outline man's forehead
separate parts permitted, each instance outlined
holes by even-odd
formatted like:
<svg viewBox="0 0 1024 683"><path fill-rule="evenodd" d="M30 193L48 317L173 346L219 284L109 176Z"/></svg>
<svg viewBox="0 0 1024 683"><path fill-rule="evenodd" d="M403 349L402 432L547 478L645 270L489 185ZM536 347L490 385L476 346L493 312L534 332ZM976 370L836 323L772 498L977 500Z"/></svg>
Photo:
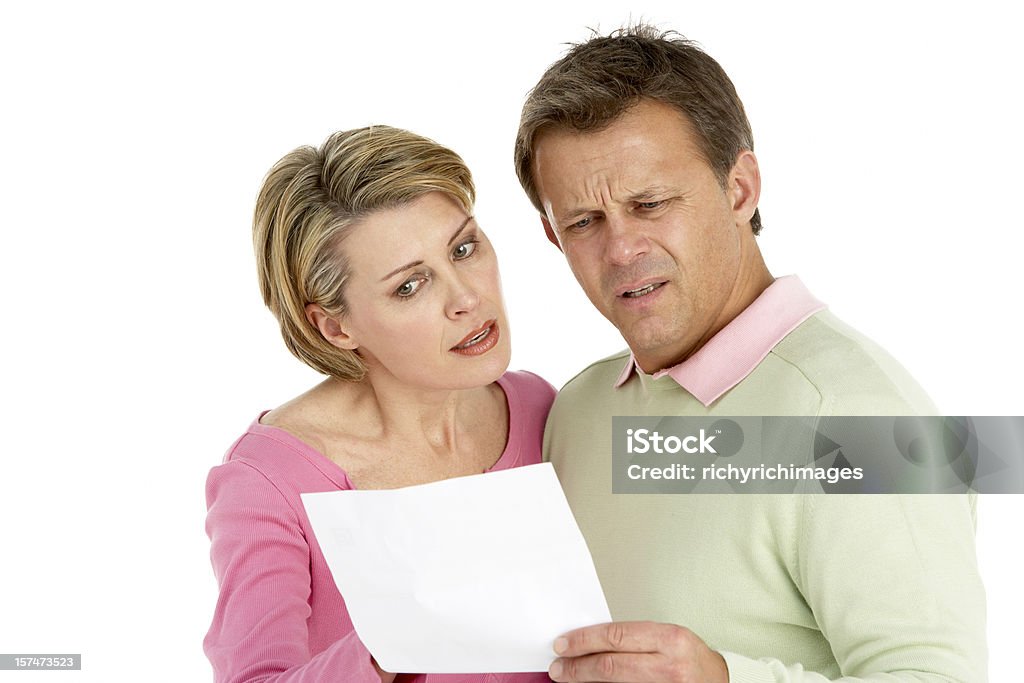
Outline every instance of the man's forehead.
<svg viewBox="0 0 1024 683"><path fill-rule="evenodd" d="M606 204L652 201L683 192L692 173L688 171L688 165L694 161L685 150L647 142L643 144L625 144L600 150L588 149L575 156L573 147L558 148L550 147L546 157L538 159L535 171L539 196L548 216L560 221L582 211L594 210Z"/></svg>
<svg viewBox="0 0 1024 683"><path fill-rule="evenodd" d="M552 123L541 128L535 134L533 142L534 154L545 139L562 139L573 140L598 139L646 131L659 127L666 127L679 131L688 137L696 135L696 131L688 115L673 105L650 99L643 99L638 103L625 109L615 117L597 126L583 130L567 125Z"/></svg>
<svg viewBox="0 0 1024 683"><path fill-rule="evenodd" d="M629 165L634 173L641 167L671 166L696 156L702 158L693 127L684 116L671 107L660 103L650 103L630 109L611 124L598 130L582 132L566 128L548 128L538 134L534 147L533 170L539 186L543 186L546 175L550 180L581 171L609 173L624 165Z"/></svg>

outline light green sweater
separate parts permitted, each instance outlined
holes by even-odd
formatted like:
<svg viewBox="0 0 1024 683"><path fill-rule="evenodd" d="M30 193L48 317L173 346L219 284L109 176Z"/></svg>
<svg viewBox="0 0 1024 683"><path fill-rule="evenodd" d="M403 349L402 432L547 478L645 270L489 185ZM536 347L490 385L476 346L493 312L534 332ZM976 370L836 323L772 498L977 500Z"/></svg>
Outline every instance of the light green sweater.
<svg viewBox="0 0 1024 683"><path fill-rule="evenodd" d="M620 388L612 388L629 357L628 351L594 363L567 384L556 399L545 434L545 455L554 465L591 552L615 620L651 620L687 626L726 658L732 683L854 681L958 681L978 683L986 680L985 600L976 562L974 530L974 495L781 495L612 494L612 417L619 415L934 415L935 409L920 388L891 357L825 310L807 319L778 343L745 379L707 407L670 378L635 373Z"/></svg>

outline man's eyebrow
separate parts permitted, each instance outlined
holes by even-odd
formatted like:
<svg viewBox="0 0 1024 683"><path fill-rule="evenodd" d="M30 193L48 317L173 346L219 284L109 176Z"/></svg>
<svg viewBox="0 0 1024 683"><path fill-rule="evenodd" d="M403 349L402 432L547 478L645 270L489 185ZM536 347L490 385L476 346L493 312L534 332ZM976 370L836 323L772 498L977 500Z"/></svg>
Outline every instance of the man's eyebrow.
<svg viewBox="0 0 1024 683"><path fill-rule="evenodd" d="M628 201L639 202L643 202L677 196L685 193L679 184L670 185L656 183L639 188L628 196Z"/></svg>
<svg viewBox="0 0 1024 683"><path fill-rule="evenodd" d="M644 202L672 195L680 194L679 190L671 187L658 185L649 187L632 194L628 196L628 201L637 202ZM572 222L575 217L590 213L600 211L601 209L589 208L583 205L579 205L566 210L555 217L559 226L563 226L567 223Z"/></svg>
<svg viewBox="0 0 1024 683"><path fill-rule="evenodd" d="M381 279L382 282L387 280L399 273L403 271L423 264L423 260L417 260L396 268ZM447 242L447 246L451 245L465 229L468 226L469 222L473 220L473 216L469 216L462 222L457 230Z"/></svg>
<svg viewBox="0 0 1024 683"><path fill-rule="evenodd" d="M593 210L581 206L577 207L573 207L559 214L556 218L558 226L563 226L571 222L575 222L573 219L584 214L593 212Z"/></svg>
<svg viewBox="0 0 1024 683"><path fill-rule="evenodd" d="M448 241L447 245L450 246L458 237L462 233L469 223L469 222L473 220L473 216L468 216L463 222L452 236Z"/></svg>
<svg viewBox="0 0 1024 683"><path fill-rule="evenodd" d="M676 193L676 191L670 188L662 186L658 186L645 189L630 196L630 201L650 201L657 198Z"/></svg>

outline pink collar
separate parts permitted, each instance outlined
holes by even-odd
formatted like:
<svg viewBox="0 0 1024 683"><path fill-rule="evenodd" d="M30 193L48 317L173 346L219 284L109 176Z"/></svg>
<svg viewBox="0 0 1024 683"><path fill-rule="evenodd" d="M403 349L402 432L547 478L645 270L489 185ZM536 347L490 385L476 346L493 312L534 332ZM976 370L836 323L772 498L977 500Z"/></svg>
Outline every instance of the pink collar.
<svg viewBox="0 0 1024 683"><path fill-rule="evenodd" d="M813 314L825 308L825 304L813 297L797 276L790 275L776 279L760 296L691 356L676 366L658 371L651 376L655 379L668 375L707 407L746 377L783 338ZM641 372L633 354L615 383L616 388L624 384L634 371Z"/></svg>

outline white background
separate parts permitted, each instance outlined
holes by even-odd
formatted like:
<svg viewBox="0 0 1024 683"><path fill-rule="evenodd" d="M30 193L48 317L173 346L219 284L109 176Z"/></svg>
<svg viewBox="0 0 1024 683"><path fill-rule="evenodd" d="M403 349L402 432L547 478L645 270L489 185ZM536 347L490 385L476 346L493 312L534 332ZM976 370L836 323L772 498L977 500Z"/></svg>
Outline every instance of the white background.
<svg viewBox="0 0 1024 683"><path fill-rule="evenodd" d="M700 41L732 76L752 121L763 178L761 247L775 276L794 272L841 317L882 343L913 372L947 414L1023 414L1021 334L1022 172L1019 21L1009 3L868 3L779 7L778 3L610 2L419 3L414 7L335 1L318 5L175 3L24 3L0 16L0 167L3 321L0 409L6 421L0 476L1 563L0 653L82 652L82 673L0 672L0 680L121 681L207 680L211 676L201 646L216 596L204 530L206 472L256 415L312 385L318 377L289 356L257 292L249 235L252 206L262 176L274 161L298 144L317 144L333 130L379 123L408 127L463 154L479 183L478 217L499 250L515 340L512 368L530 368L560 385L586 362L622 347L617 334L587 303L518 187L510 158L522 97L566 43L641 17ZM986 496L980 503L979 554L988 592L992 681L1015 681L1024 601L1019 529L1024 496Z"/></svg>

